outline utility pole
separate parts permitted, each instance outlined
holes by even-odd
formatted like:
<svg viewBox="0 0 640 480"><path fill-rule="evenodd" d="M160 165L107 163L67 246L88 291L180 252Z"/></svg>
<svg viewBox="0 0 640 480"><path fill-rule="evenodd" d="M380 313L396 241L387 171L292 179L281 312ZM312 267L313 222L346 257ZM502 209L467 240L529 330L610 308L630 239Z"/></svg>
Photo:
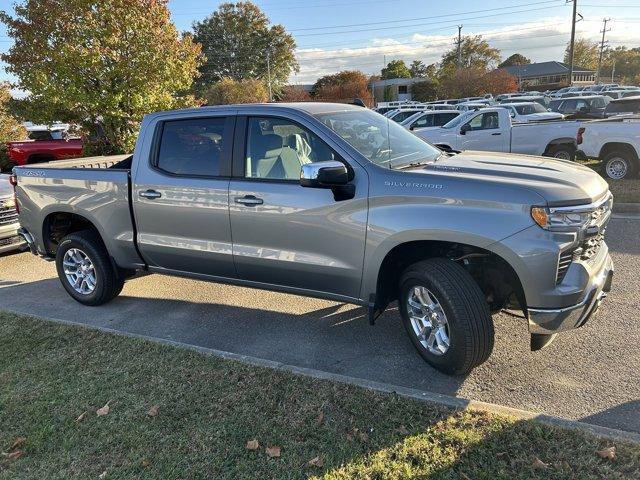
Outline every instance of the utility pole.
<svg viewBox="0 0 640 480"><path fill-rule="evenodd" d="M573 1L573 6L572 23L570 44L569 61L569 76L568 80L569 82L569 86L571 86L573 82L574 58L575 31L576 24L577 8L577 0L568 0L566 2Z"/></svg>
<svg viewBox="0 0 640 480"><path fill-rule="evenodd" d="M607 24L610 20L610 18L604 18L603 21L602 38L600 48L599 58L598 65L596 81L597 84L600 84L600 75L604 50L605 46L605 36L606 32L610 31L611 29L607 29Z"/></svg>
<svg viewBox="0 0 640 480"><path fill-rule="evenodd" d="M271 75L270 66L270 52L268 48L266 53L267 57L267 61L268 79L268 86L269 102L273 102L272 93Z"/></svg>
<svg viewBox="0 0 640 480"><path fill-rule="evenodd" d="M457 51L457 65L459 69L462 67L462 53L461 48L462 42L461 31L463 27L463 25L458 25L458 30Z"/></svg>

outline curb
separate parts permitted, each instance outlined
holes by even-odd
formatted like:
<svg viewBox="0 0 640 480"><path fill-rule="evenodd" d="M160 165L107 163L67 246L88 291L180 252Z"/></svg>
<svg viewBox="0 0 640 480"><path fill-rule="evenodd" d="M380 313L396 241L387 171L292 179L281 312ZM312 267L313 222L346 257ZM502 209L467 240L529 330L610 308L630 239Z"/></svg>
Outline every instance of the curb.
<svg viewBox="0 0 640 480"><path fill-rule="evenodd" d="M640 213L640 203L615 203L614 201L613 213Z"/></svg>
<svg viewBox="0 0 640 480"><path fill-rule="evenodd" d="M457 410L475 410L514 417L520 420L532 420L556 427L580 431L602 438L620 441L631 442L640 444L640 433L629 432L621 430L548 415L506 406L456 397L354 377L303 367L296 366L265 359L193 345L172 340L116 330L108 327L94 326L77 322L47 317L41 317L11 310L3 309L5 311L40 319L68 326L74 326L132 338L147 340L162 344L186 349L228 360L236 361L251 365L279 370L303 376L357 386L382 393L395 394L405 397L446 407Z"/></svg>

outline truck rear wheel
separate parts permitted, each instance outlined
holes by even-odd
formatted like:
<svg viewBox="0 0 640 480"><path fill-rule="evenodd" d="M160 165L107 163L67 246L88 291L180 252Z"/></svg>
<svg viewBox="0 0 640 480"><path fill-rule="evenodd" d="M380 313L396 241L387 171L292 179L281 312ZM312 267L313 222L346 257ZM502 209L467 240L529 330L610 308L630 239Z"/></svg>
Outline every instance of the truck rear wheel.
<svg viewBox="0 0 640 480"><path fill-rule="evenodd" d="M557 144L549 148L545 156L551 157L564 160L568 160L573 161L575 158L575 149L572 145L568 144Z"/></svg>
<svg viewBox="0 0 640 480"><path fill-rule="evenodd" d="M61 240L56 253L56 265L59 278L63 286L70 296L83 305L96 306L109 302L121 292L124 284L124 279L110 261L106 248L98 234L90 230L85 230L68 235Z"/></svg>
<svg viewBox="0 0 640 480"><path fill-rule="evenodd" d="M603 169L608 178L617 180L634 177L637 173L638 164L640 163L634 153L626 149L610 151L603 159Z"/></svg>
<svg viewBox="0 0 640 480"><path fill-rule="evenodd" d="M451 260L440 258L434 258L415 263L406 269L401 276L399 298L399 306L403 323L414 345L422 357L435 368L447 374L466 374L486 360L492 352L494 340L494 329L488 305L480 288L471 276L463 267Z"/></svg>

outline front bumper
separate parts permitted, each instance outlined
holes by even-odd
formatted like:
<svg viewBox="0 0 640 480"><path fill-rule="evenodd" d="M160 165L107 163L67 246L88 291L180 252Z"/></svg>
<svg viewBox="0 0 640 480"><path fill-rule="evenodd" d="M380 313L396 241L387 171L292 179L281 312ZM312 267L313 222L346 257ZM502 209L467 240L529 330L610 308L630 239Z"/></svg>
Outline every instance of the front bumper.
<svg viewBox="0 0 640 480"><path fill-rule="evenodd" d="M529 331L533 334L552 334L567 330L578 328L585 324L598 309L602 301L611 289L614 268L612 259L608 254L600 270L592 276L586 289L582 300L574 305L556 309L542 309L528 308Z"/></svg>
<svg viewBox="0 0 640 480"><path fill-rule="evenodd" d="M24 248L26 244L22 236L19 235L18 229L19 225L17 224L11 224L13 225L0 226L0 253L4 253L12 251L19 250Z"/></svg>

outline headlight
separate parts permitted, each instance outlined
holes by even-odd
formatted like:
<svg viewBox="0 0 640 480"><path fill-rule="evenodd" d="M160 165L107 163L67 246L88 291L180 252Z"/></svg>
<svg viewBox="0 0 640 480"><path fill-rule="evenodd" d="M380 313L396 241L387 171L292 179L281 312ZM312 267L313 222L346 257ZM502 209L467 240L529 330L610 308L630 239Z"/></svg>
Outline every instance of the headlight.
<svg viewBox="0 0 640 480"><path fill-rule="evenodd" d="M565 209L551 209L544 207L533 207L531 210L531 215L534 221L541 227L547 230L556 230L579 229L584 227L591 223L594 209L582 209L576 208L575 210Z"/></svg>

